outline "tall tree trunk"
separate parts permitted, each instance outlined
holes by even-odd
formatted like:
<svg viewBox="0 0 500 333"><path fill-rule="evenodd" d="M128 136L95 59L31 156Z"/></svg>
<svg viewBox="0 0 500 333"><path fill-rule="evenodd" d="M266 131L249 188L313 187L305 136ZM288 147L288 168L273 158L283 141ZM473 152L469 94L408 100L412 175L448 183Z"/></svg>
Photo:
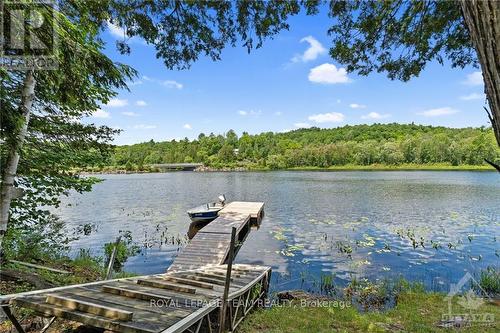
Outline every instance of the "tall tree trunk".
<svg viewBox="0 0 500 333"><path fill-rule="evenodd" d="M477 52L478 59L481 66L485 87L485 91L490 109L488 115L491 121L498 145L500 146L500 1L496 0L460 0L462 12L466 25L469 31L472 42Z"/></svg>
<svg viewBox="0 0 500 333"><path fill-rule="evenodd" d="M26 138L35 92L34 92L36 83L33 70L29 70L26 74L23 85L20 108L22 115L22 123L16 136L9 148L9 152L5 167L2 174L1 188L0 213L0 259L1 259L3 240L7 227L8 223L10 206L14 196L15 191L14 187L14 183L20 157L20 151Z"/></svg>

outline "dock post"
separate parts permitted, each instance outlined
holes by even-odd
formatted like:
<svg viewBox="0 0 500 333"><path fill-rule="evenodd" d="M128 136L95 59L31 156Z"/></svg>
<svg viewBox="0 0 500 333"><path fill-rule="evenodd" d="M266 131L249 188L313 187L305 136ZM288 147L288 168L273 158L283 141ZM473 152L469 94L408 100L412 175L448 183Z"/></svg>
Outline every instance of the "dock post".
<svg viewBox="0 0 500 333"><path fill-rule="evenodd" d="M119 236L116 240L111 254L107 269L105 279L108 280L111 278L111 275L113 271L113 267L116 255L117 249L120 244L121 240L121 236Z"/></svg>
<svg viewBox="0 0 500 333"><path fill-rule="evenodd" d="M224 332L225 326L225 321L227 305L227 301L229 290L231 277L232 265L234 257L234 253L236 237L236 228L232 226L231 235L231 239L229 251L228 255L228 259L226 277L220 313L219 324L219 333Z"/></svg>
<svg viewBox="0 0 500 333"><path fill-rule="evenodd" d="M15 328L18 333L25 333L25 331L10 310L10 308L7 304L6 306L2 306L2 309L5 314L7 317L11 322Z"/></svg>

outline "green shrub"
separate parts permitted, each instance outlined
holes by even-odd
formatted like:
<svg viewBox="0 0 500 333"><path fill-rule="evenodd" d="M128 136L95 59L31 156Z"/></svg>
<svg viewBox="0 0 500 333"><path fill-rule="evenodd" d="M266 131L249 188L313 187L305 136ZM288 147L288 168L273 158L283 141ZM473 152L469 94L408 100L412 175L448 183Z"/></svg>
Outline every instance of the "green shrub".
<svg viewBox="0 0 500 333"><path fill-rule="evenodd" d="M496 267L489 267L485 270L481 270L478 281L479 286L476 285L472 287L477 291L481 288L485 292L492 296L500 295L500 268Z"/></svg>

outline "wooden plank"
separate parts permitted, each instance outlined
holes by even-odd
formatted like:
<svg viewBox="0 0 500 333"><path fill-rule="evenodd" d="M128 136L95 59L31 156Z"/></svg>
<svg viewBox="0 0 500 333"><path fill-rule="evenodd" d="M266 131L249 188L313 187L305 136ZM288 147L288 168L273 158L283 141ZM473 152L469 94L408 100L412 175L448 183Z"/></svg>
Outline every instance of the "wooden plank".
<svg viewBox="0 0 500 333"><path fill-rule="evenodd" d="M139 284L157 288L172 290L180 292L182 292L194 294L196 293L196 289L175 284L171 283L168 283L156 280L148 279L141 279L137 280L138 285Z"/></svg>
<svg viewBox="0 0 500 333"><path fill-rule="evenodd" d="M192 312L193 310L191 306L186 306L182 303L178 303L172 296L165 297L171 301L147 300L143 300L136 298L132 298L110 293L103 293L101 289L93 287L91 288L86 288L82 287L73 292L75 295L79 295L94 299L103 300L103 299L108 303L115 305L119 308L124 305L129 308L133 308L132 312L134 312L134 321L135 319L135 309L162 314L168 313L172 313L176 315L182 316ZM155 304L161 305L157 307L151 305L157 305Z"/></svg>
<svg viewBox="0 0 500 333"><path fill-rule="evenodd" d="M191 243L183 249L185 249L185 250L193 248L197 248L210 249L217 251L223 249L224 249L230 244L225 241L218 241L212 240L214 241L206 240L198 240L195 242ZM178 252L182 254L183 251Z"/></svg>
<svg viewBox="0 0 500 333"><path fill-rule="evenodd" d="M161 278L164 280L176 282L181 283L186 285L190 285L202 288L209 289L214 289L214 285L212 284L207 283L199 281L182 278L170 275L165 275L165 276Z"/></svg>
<svg viewBox="0 0 500 333"><path fill-rule="evenodd" d="M213 272L201 270L201 269L193 272L191 273L198 276L202 276L216 279L225 280L225 276L223 276L219 274L213 274ZM234 277L231 279L234 280Z"/></svg>
<svg viewBox="0 0 500 333"><path fill-rule="evenodd" d="M196 240L198 241L189 244L185 249L194 248L200 248L218 250L225 249L228 245L229 243L224 240L219 241L217 240Z"/></svg>
<svg viewBox="0 0 500 333"><path fill-rule="evenodd" d="M65 319L79 322L88 325L123 333L157 333L158 329L152 329L147 327L143 327L132 322L127 322L111 321L108 319L98 316L75 310L71 310L58 307L44 303L43 298L37 302L34 298L40 298L40 296L31 296L30 298L26 297L13 299L12 303L17 306L28 308L32 309L41 314L47 316L54 316Z"/></svg>
<svg viewBox="0 0 500 333"><path fill-rule="evenodd" d="M216 261L212 264L219 264L220 260L224 257L225 252L220 252L222 253L214 253L201 255L197 254L182 254L178 256L175 260L196 261Z"/></svg>
<svg viewBox="0 0 500 333"><path fill-rule="evenodd" d="M184 278L197 281L201 281L213 284L214 285L218 285L222 286L224 285L224 281L220 279L214 279L209 277L193 275L189 274L178 274L183 278Z"/></svg>
<svg viewBox="0 0 500 333"><path fill-rule="evenodd" d="M194 245L193 247L189 247L184 249L183 251L179 253L179 255L184 254L189 254L204 255L202 254L210 255L214 253L216 254L219 253L223 253L225 249L226 248L214 248L206 246L200 247L199 248L203 251L199 251L196 249L194 249Z"/></svg>
<svg viewBox="0 0 500 333"><path fill-rule="evenodd" d="M78 300L71 298L53 294L47 294L46 297L45 302L52 305L61 306L68 309L73 310L77 310L79 311L97 315L111 319L114 319L124 321L129 321L132 319L133 313L129 311L125 311L111 307L104 306L89 302Z"/></svg>
<svg viewBox="0 0 500 333"><path fill-rule="evenodd" d="M204 269L200 269L200 271L206 273L214 275L220 276L223 278L227 277L226 276L226 272L212 269L208 268ZM231 274L233 278L236 278L243 277L243 275L239 274L235 271L232 271Z"/></svg>
<svg viewBox="0 0 500 333"><path fill-rule="evenodd" d="M207 266L213 264L219 264L221 260L221 259L205 257L206 258L190 258L183 257L178 259L180 260L176 260L176 264L180 265L184 264L191 265L196 265L196 267L202 267Z"/></svg>
<svg viewBox="0 0 500 333"><path fill-rule="evenodd" d="M67 271L48 267L34 264L29 263L15 260L7 260L10 262L28 267L38 269L45 270L61 274L72 274L72 272Z"/></svg>
<svg viewBox="0 0 500 333"><path fill-rule="evenodd" d="M135 323L147 326L153 329L160 329L190 314L192 310L183 309L170 306L170 303L161 302L157 304L133 299L105 294L89 290L79 290L69 294L64 294L61 296L66 296L77 299L78 301L91 302L103 306L108 306L115 307L120 310L133 312L133 317L132 321Z"/></svg>
<svg viewBox="0 0 500 333"><path fill-rule="evenodd" d="M113 296L109 294L98 293L94 291L84 290L78 290L78 292L66 293L60 296L71 297L79 301L95 303L101 306L115 307L120 310L133 312L134 315L132 319L132 322L146 326L152 329L161 329L168 326L193 312L185 309L170 307L163 308L164 303L162 301L157 307L155 303L150 303L118 296ZM118 302L115 298L121 298Z"/></svg>
<svg viewBox="0 0 500 333"><path fill-rule="evenodd" d="M141 282L154 287L161 288L165 288L171 290L181 293L193 294L200 295L206 295L209 299L212 298L219 297L221 294L221 288L213 289L214 290L199 288L192 288L189 286L180 283L168 282L162 281L161 279L155 280L149 280L149 279L145 282Z"/></svg>
<svg viewBox="0 0 500 333"><path fill-rule="evenodd" d="M220 261L225 258L224 257L224 253L215 254L217 253L207 254L198 255L192 254L183 254L177 257L176 256L176 260L191 261L204 261L202 260L211 261L215 261L214 264L220 264Z"/></svg>
<svg viewBox="0 0 500 333"><path fill-rule="evenodd" d="M209 301L212 297L204 295L198 294L184 294L173 291L172 290L156 288L135 283L128 283L119 282L112 285L114 286L121 287L145 292L154 293L159 295L163 295L169 297L174 301L180 305L184 304L188 304L188 307L195 303L200 303Z"/></svg>
<svg viewBox="0 0 500 333"><path fill-rule="evenodd" d="M122 288L109 285L103 285L101 288L103 292L122 296L132 298L149 301L154 300L158 300L169 301L172 299L169 297L160 295L152 293L148 293L135 290L126 288Z"/></svg>
<svg viewBox="0 0 500 333"><path fill-rule="evenodd" d="M205 234L204 229L207 228L212 225L213 222L215 225L218 224L218 219L220 218L218 218L212 222L205 227L201 229L191 241L195 240L196 239L213 239L211 240L218 239L223 239L225 240L227 236L225 234L221 234L213 233L215 234L210 233L206 233ZM195 237L198 236L200 237Z"/></svg>
<svg viewBox="0 0 500 333"><path fill-rule="evenodd" d="M229 243L226 238L227 238L227 235L225 234L208 233L198 232L198 233L191 241L186 247L190 247L189 246L197 243L201 244L205 244L216 245L225 246Z"/></svg>
<svg viewBox="0 0 500 333"><path fill-rule="evenodd" d="M208 279L211 281L217 281L220 283L213 283L219 285L225 285L224 284L225 276L215 275L208 273L200 272L196 272L195 276L198 276L198 278ZM243 283L240 281L234 279L236 278L231 277L231 284L234 286L242 286L247 282ZM192 275L188 275L192 280Z"/></svg>
<svg viewBox="0 0 500 333"><path fill-rule="evenodd" d="M14 294L4 295L0 296L0 304L5 304L14 298L18 298L21 297L38 295L43 293L56 292L73 288L83 286L99 285L107 282L122 281L129 281L133 278L120 278L106 281L99 281L81 284L58 287L48 289L44 289Z"/></svg>

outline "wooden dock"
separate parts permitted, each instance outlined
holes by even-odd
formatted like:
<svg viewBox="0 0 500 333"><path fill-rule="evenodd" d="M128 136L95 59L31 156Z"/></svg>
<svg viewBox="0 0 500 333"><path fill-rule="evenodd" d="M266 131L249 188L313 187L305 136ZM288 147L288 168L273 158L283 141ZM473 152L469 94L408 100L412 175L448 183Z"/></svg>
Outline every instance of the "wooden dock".
<svg viewBox="0 0 500 333"><path fill-rule="evenodd" d="M231 228L236 227L236 238L242 243L250 231L251 222L259 222L263 215L263 203L234 202L229 204L220 212L220 216L199 232L175 260L166 273L153 275L96 282L4 296L0 296L0 305L20 333L24 333L9 309L11 305L32 309L40 315L62 318L117 332L132 333L213 332L219 328L220 312L225 313L224 329L233 331L250 310L266 297L271 271L270 267L252 265L232 264L230 280L225 278L228 268L226 262L230 253ZM229 287L227 299L227 311L220 311L225 287Z"/></svg>
<svg viewBox="0 0 500 333"><path fill-rule="evenodd" d="M169 267L168 271L172 271L192 269L209 264L222 264L226 262L228 255L231 231L232 227L236 227L237 231L236 238L239 244L242 244L248 235L252 224L259 224L263 218L264 210L264 204L259 202L231 202L224 207L219 213L219 217L200 230L174 261L174 263Z"/></svg>

